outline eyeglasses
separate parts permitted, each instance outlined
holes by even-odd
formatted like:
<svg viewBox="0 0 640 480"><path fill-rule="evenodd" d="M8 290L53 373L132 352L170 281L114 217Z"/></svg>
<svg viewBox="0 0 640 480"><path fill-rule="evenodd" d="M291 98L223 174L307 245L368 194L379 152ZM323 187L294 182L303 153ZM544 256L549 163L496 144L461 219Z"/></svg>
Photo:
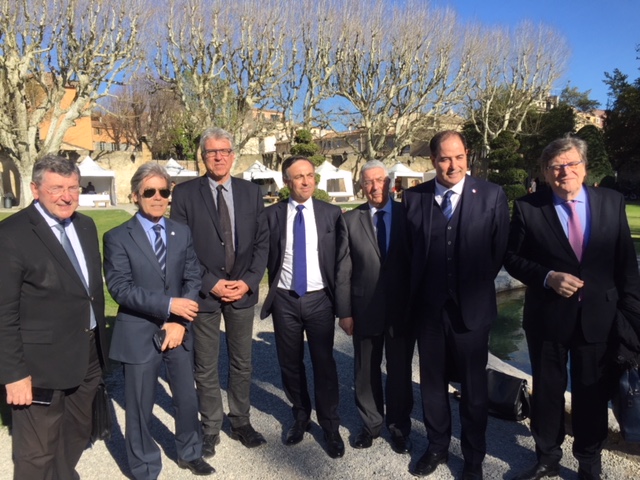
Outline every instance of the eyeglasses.
<svg viewBox="0 0 640 480"><path fill-rule="evenodd" d="M233 151L233 149L214 149L206 150L207 149L203 150L203 156L208 157L215 157L217 153L221 158L226 158L230 156Z"/></svg>
<svg viewBox="0 0 640 480"><path fill-rule="evenodd" d="M550 165L546 167L547 172L548 171L552 171L556 174L566 170L566 169L575 170L579 167L578 166L584 163L584 161L578 161L576 162L570 162L565 164L555 165Z"/></svg>
<svg viewBox="0 0 640 480"><path fill-rule="evenodd" d="M71 195L78 195L80 191L80 186L73 186L66 188L57 186L59 187L45 188L44 189L50 196L57 197L62 196L66 191Z"/></svg>
<svg viewBox="0 0 640 480"><path fill-rule="evenodd" d="M378 186L384 185L386 181L386 178L376 178L378 179L367 180L362 182L362 185L366 188L368 188L374 185L374 184Z"/></svg>
<svg viewBox="0 0 640 480"><path fill-rule="evenodd" d="M145 189L142 193L143 197L148 199L153 198L156 194L156 192L158 192L162 198L166 199L170 197L171 191L168 189L162 189L148 188L150 189Z"/></svg>

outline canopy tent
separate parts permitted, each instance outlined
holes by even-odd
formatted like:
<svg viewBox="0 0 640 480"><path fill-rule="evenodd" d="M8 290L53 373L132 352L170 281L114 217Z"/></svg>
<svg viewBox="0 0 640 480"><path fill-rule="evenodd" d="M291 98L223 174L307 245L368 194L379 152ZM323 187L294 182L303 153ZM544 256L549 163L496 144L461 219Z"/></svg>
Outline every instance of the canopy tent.
<svg viewBox="0 0 640 480"><path fill-rule="evenodd" d="M86 188L90 181L95 189L95 193L80 194L79 205L84 206L95 206L97 202L108 202L112 205L117 205L116 189L115 182L115 174L113 171L104 169L100 166L88 155L83 161L78 164L81 176L81 186Z"/></svg>
<svg viewBox="0 0 640 480"><path fill-rule="evenodd" d="M389 169L390 184L390 188L394 187L397 179L399 179L404 190L413 186L414 180L418 180L418 183L422 183L424 179L424 174L420 172L416 172L403 164L399 162Z"/></svg>
<svg viewBox="0 0 640 480"><path fill-rule="evenodd" d="M282 175L281 173L270 169L258 161L255 161L250 167L241 174L243 179L251 181L260 185L263 195L274 194L284 186Z"/></svg>
<svg viewBox="0 0 640 480"><path fill-rule="evenodd" d="M335 198L338 197L350 198L354 196L353 185L353 177L351 172L339 169L327 161L326 161L316 169L316 173L321 177L317 188L327 191L330 196Z"/></svg>
<svg viewBox="0 0 640 480"><path fill-rule="evenodd" d="M185 169L187 168L181 166L177 161L171 158L166 162L165 168L169 174L172 181L178 184L196 177L198 176L198 172L191 170Z"/></svg>

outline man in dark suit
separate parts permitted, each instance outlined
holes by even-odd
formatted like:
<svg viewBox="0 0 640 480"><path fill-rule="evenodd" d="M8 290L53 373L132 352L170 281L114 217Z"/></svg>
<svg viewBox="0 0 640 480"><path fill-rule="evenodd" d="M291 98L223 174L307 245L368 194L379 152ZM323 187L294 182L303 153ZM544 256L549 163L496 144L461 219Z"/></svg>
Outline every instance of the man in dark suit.
<svg viewBox="0 0 640 480"><path fill-rule="evenodd" d="M608 189L584 187L583 182L586 176L587 146L582 139L567 137L554 141L545 148L541 156L540 164L543 175L550 188L541 188L515 202L505 266L508 272L527 286L523 318L531 362L535 394L532 398L531 430L536 443L537 464L516 478L535 479L558 475L564 437L564 395L567 385L567 364L569 355L572 401L573 453L579 463L578 478L583 479L599 479L601 471L601 450L608 433L608 399L611 368L608 352L608 345L618 301L630 294L638 278L637 260L626 217L624 200L620 194Z"/></svg>
<svg viewBox="0 0 640 480"><path fill-rule="evenodd" d="M90 438L93 398L102 379L101 366L105 366L104 299L100 256L95 225L89 217L76 213L80 189L80 174L76 165L61 157L47 155L34 164L31 187L34 203L0 223L0 283L2 290L0 297L0 383L6 385L7 403L12 406L13 427L12 436L15 479L70 479L79 478L75 468Z"/></svg>
<svg viewBox="0 0 640 480"><path fill-rule="evenodd" d="M456 131L444 131L435 135L430 143L432 163L436 171L436 178L406 191L403 198L407 211L408 232L412 250L411 297L411 314L417 323L422 402L429 447L412 472L415 476L427 476L434 472L438 465L447 462L451 433L451 424L448 386L452 372L456 372L461 384L460 416L461 420L461 447L465 462L462 479L482 479L482 464L486 451L486 432L488 405L486 366L488 358L488 337L491 324L497 314L494 280L501 267L507 241L509 217L507 199L502 189L498 186L467 175L467 150L464 137Z"/></svg>
<svg viewBox="0 0 640 480"><path fill-rule="evenodd" d="M230 173L235 159L232 136L221 128L211 128L202 134L199 148L207 170L205 176L177 185L172 194L171 218L190 227L193 236L194 248L201 264L202 280L199 296L199 313L193 324L195 346L195 374L204 434L203 452L206 459L214 455L223 419L223 409L218 369L221 317L224 317L229 363L228 399L232 438L239 439L247 448L257 447L267 442L250 424L250 400L252 344L254 308L258 300L258 288L265 271L268 246L266 229L260 221L260 214L264 209L260 186L247 181L231 177Z"/></svg>
<svg viewBox="0 0 640 480"><path fill-rule="evenodd" d="M157 379L161 365L164 363L175 409L175 441L179 466L199 475L210 475L215 470L202 459L202 438L193 373L193 335L189 334L190 326L198 311L197 297L200 287L200 266L192 244L189 227L164 218L169 202L169 175L161 165L151 162L140 166L131 179L131 195L140 210L133 218L106 233L104 237L104 265L105 277L109 291L119 306L110 349L110 358L122 362L125 382L126 450L132 474L136 480L152 480L158 478L161 470L161 455L150 431ZM160 334L164 335L164 340L155 345L154 336L161 339Z"/></svg>
<svg viewBox="0 0 640 480"><path fill-rule="evenodd" d="M329 456L335 459L344 455L344 444L339 432L339 418L338 414L339 388L333 349L336 314L341 317L347 316L348 288L350 264L346 229L340 208L312 198L316 185L314 166L306 157L294 156L284 161L282 166L283 178L290 191L290 198L266 209L264 213L269 232L268 276L270 289L263 306L261 318L272 315L278 356L285 393L292 404L294 422L288 431L285 442L288 446L299 443L310 426L311 403L303 360L304 354L304 337L306 333L314 373L315 403L319 423L323 430Z"/></svg>
<svg viewBox="0 0 640 480"><path fill-rule="evenodd" d="M391 446L396 453L409 453L411 446L410 438L411 422L410 416L413 404L411 368L415 339L406 314L409 290L408 285L410 260L406 231L406 214L401 204L389 199L390 178L383 162L372 160L362 166L360 182L368 202L344 214L349 238L349 248L352 267L350 283L350 315L340 319L340 325L348 335L353 335L355 395L356 404L364 425L354 442L354 448L369 448L380 434L385 417L384 406L386 397L386 424L391 434ZM387 378L384 398L381 369L383 349L386 354Z"/></svg>

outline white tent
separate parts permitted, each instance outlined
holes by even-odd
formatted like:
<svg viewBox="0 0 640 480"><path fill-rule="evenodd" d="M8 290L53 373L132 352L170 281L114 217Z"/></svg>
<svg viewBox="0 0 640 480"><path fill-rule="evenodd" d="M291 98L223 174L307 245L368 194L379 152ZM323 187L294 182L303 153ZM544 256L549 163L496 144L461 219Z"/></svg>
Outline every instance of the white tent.
<svg viewBox="0 0 640 480"><path fill-rule="evenodd" d="M270 169L258 161L255 161L250 167L241 174L243 179L251 181L260 185L263 195L274 194L284 186L284 185L281 173Z"/></svg>
<svg viewBox="0 0 640 480"><path fill-rule="evenodd" d="M420 184L424 179L424 174L420 172L416 172L403 164L399 162L389 169L390 187L393 188L397 179L401 179L400 180L404 189L412 187L414 182L412 181L417 180Z"/></svg>
<svg viewBox="0 0 640 480"><path fill-rule="evenodd" d="M165 168L169 174L172 180L178 184L198 176L198 172L184 168L178 162L171 157L166 163Z"/></svg>
<svg viewBox="0 0 640 480"><path fill-rule="evenodd" d="M117 203L115 180L115 174L113 171L104 169L100 166L88 155L83 161L78 164L81 176L81 186L86 188L90 181L95 189L95 193L87 194L81 194L79 200L79 205L84 206L96 206L96 202L107 202L112 205L116 205Z"/></svg>
<svg viewBox="0 0 640 480"><path fill-rule="evenodd" d="M326 191L332 197L343 197L349 199L354 196L353 185L353 177L351 172L343 170L337 168L327 161L325 161L322 165L316 168L316 172L320 177L318 188Z"/></svg>

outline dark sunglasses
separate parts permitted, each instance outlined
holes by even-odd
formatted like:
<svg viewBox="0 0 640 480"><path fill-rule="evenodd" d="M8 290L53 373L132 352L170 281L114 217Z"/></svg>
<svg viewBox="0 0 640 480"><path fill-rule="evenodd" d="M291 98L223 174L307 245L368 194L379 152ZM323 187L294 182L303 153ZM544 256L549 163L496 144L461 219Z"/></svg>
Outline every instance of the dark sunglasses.
<svg viewBox="0 0 640 480"><path fill-rule="evenodd" d="M148 188L150 189L145 189L142 193L142 197L149 199L154 197L157 191L158 193L159 191L160 196L165 199L169 198L169 197L171 193L170 189L162 189Z"/></svg>

